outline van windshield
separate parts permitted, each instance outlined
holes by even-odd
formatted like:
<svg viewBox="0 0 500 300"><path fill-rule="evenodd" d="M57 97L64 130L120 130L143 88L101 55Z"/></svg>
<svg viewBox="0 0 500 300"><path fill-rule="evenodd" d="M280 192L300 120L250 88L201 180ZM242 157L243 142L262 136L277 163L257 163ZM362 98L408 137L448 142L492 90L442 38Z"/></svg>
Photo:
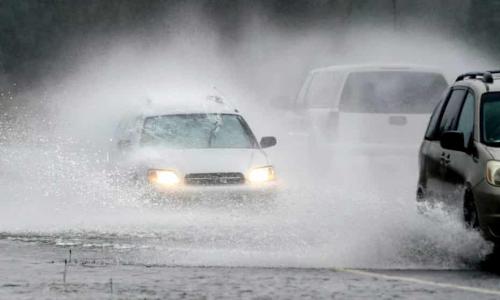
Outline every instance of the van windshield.
<svg viewBox="0 0 500 300"><path fill-rule="evenodd" d="M485 93L482 97L481 120L482 126L482 132L483 142L489 146L500 147L500 92L493 93Z"/></svg>
<svg viewBox="0 0 500 300"><path fill-rule="evenodd" d="M197 148L255 148L257 144L255 139L248 126L241 116L229 114L177 114L175 115L165 115L149 117L145 119L141 137L141 144L145 145L160 146L170 148L184 149Z"/></svg>
<svg viewBox="0 0 500 300"><path fill-rule="evenodd" d="M417 114L430 114L448 85L445 79L441 74L425 72L395 71L371 71L367 72L356 72L352 73L348 76L341 96L339 110L345 112L368 113L394 113Z"/></svg>

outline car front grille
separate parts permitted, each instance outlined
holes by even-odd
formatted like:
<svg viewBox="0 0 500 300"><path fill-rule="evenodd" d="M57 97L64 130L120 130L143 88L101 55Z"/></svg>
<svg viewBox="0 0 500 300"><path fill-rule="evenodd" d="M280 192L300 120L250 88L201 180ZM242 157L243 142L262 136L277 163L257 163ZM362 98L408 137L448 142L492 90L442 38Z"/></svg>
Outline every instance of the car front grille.
<svg viewBox="0 0 500 300"><path fill-rule="evenodd" d="M188 185L228 185L243 184L245 181L244 175L241 173L194 173L185 175L185 183Z"/></svg>

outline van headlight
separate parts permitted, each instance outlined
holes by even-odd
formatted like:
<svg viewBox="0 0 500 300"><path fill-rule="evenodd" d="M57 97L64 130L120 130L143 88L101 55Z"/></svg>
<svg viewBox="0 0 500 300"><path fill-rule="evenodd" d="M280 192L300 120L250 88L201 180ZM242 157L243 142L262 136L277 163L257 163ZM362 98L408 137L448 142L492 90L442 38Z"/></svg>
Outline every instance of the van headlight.
<svg viewBox="0 0 500 300"><path fill-rule="evenodd" d="M169 170L161 170L151 169L153 170L148 170L148 181L152 184L160 185L165 186L174 186L179 184L180 182L180 178L175 171Z"/></svg>
<svg viewBox="0 0 500 300"><path fill-rule="evenodd" d="M486 178L488 183L495 186L500 186L500 161L495 161L491 160L493 161L488 161L486 167Z"/></svg>
<svg viewBox="0 0 500 300"><path fill-rule="evenodd" d="M251 169L248 175L248 180L252 183L261 183L270 181L275 180L275 172L273 167L271 166L267 166L263 167L260 167Z"/></svg>

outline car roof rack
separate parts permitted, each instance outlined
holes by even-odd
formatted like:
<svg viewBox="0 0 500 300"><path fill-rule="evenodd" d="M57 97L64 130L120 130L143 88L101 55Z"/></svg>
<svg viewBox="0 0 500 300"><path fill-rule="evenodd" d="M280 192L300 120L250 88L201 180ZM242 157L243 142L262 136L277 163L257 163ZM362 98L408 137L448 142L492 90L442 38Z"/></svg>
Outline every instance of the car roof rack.
<svg viewBox="0 0 500 300"><path fill-rule="evenodd" d="M466 73L459 75L455 81L456 82L461 81L465 79L477 79L482 81L485 83L493 83L494 81L493 74L500 74L500 70L492 70L494 71L476 72L472 72Z"/></svg>

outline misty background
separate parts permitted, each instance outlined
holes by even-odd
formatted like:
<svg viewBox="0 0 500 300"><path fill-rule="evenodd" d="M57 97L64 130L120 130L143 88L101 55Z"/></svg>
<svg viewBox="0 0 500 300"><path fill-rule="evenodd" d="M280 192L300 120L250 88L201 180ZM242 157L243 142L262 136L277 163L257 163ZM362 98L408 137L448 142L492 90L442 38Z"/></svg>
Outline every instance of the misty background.
<svg viewBox="0 0 500 300"><path fill-rule="evenodd" d="M101 143L109 139L125 107L132 107L146 98L163 101L181 100L194 90L204 95L214 92L214 88L244 112L258 134L281 134L274 129L282 127L277 116L268 116L266 123L258 119L272 107L278 112L291 106L307 74L310 69L332 65L372 63L428 65L442 70L450 82L461 72L496 68L500 44L493 29L499 24L494 12L500 7L500 1L464 1L442 0L431 1L395 0L365 1L358 0L274 1L213 0L185 1L164 0L136 1L131 0L83 1L27 1L1 0L0 8L0 142L39 139L40 130L67 139L99 139Z"/></svg>
<svg viewBox="0 0 500 300"><path fill-rule="evenodd" d="M217 33L213 38L217 46L230 56L243 52L249 54L246 60L238 62L242 72L252 72L244 66L250 66L269 56L293 55L285 48L289 45L273 45L265 41L271 31L279 31L281 35L309 35L311 30L340 38L355 27L364 26L368 28L383 27L410 38L412 33L423 28L431 32L437 32L449 39L464 41L469 45L474 45L489 55L497 57L500 49L500 40L496 38L496 29L500 23L496 13L500 8L500 1L408 0L381 0L377 1L345 0L288 1L284 0L202 0L188 1L164 0L136 1L132 0L82 1L71 1L1 0L0 5L0 85L3 91L31 88L49 76L62 77L75 70L75 63L82 54L82 48L88 50L87 46L99 39L100 47L91 46L97 51L123 37L133 35L141 37L144 43L154 44L160 31L163 37L171 35L195 19L203 20L197 25L202 29L210 27ZM295 81L299 81L310 68L339 62L325 53L335 48L331 39L316 49L317 55L304 55L294 69ZM247 76L267 76L253 72ZM248 39L250 28L252 37Z"/></svg>

